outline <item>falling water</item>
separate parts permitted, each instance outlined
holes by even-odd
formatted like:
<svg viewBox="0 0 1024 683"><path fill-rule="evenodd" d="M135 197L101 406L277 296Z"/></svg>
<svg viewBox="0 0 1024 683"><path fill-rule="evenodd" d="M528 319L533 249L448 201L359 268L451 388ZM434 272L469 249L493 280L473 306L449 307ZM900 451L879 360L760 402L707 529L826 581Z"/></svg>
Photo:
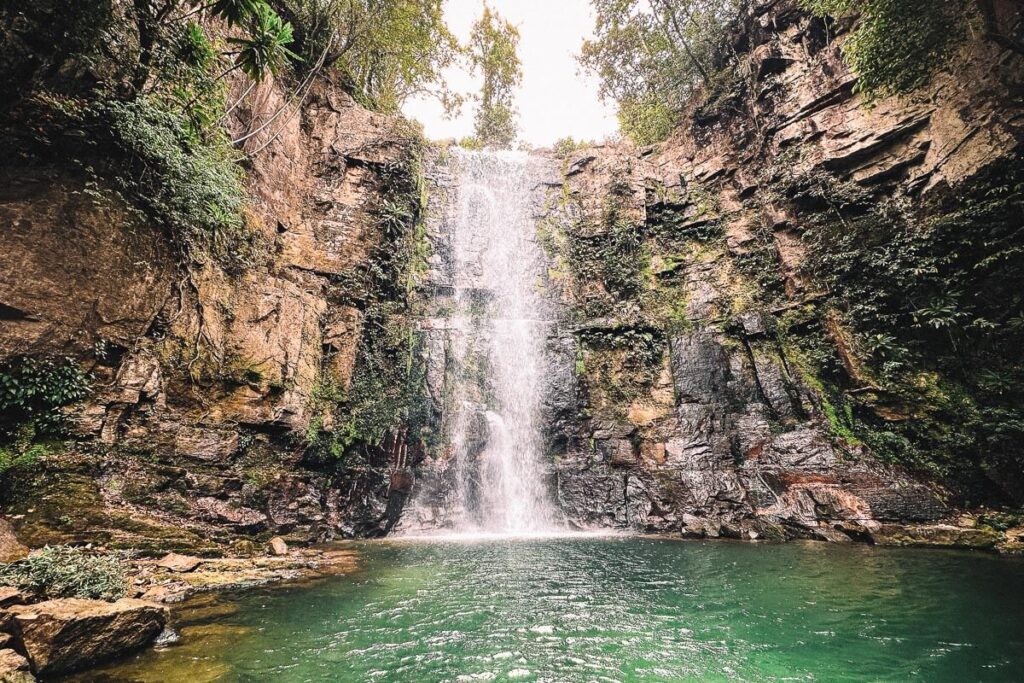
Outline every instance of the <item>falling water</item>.
<svg viewBox="0 0 1024 683"><path fill-rule="evenodd" d="M551 530L557 526L549 498L546 469L543 463L540 408L545 374L544 339L547 329L547 307L541 289L546 267L533 222L537 198L536 189L548 162L523 153L453 151L449 163L452 175L440 240L446 252L444 310L445 376L443 406L449 450L441 465L444 494L433 494L433 505L441 507L434 525L460 532L527 533ZM414 500L413 509L431 504L423 496Z"/></svg>

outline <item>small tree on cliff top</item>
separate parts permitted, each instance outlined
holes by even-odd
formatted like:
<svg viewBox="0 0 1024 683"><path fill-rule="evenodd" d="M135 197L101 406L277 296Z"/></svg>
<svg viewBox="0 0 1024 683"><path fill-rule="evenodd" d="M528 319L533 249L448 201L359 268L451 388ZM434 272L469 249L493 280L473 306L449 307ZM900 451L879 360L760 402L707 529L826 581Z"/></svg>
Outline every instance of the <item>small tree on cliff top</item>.
<svg viewBox="0 0 1024 683"><path fill-rule="evenodd" d="M461 56L461 48L444 21L442 0L273 0L282 13L294 22L300 51L309 66L319 63L341 75L361 103L378 110L394 114L408 98L415 95L435 96L449 111L461 104L461 97L449 91L442 73Z"/></svg>
<svg viewBox="0 0 1024 683"><path fill-rule="evenodd" d="M503 148L510 148L516 137L515 110L513 104L514 91L522 79L521 64L517 54L519 35L518 29L485 5L483 15L473 26L469 48L470 65L481 73L483 80L475 122L475 136L481 145Z"/></svg>
<svg viewBox="0 0 1024 683"><path fill-rule="evenodd" d="M621 131L640 144L649 144L663 139L672 129L685 102L702 88L712 88L719 79L719 66L725 60L722 51L725 26L736 17L743 0L592 0L596 15L595 38L584 42L579 60L582 66L598 76L601 96L617 103Z"/></svg>

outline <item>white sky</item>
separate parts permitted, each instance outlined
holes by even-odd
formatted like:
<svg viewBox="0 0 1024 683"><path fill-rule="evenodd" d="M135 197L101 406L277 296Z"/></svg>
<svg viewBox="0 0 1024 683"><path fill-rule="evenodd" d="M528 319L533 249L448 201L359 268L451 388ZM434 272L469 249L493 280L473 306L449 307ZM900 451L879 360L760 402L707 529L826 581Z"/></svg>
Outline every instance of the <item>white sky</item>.
<svg viewBox="0 0 1024 683"><path fill-rule="evenodd" d="M593 17L589 0L489 0L488 4L503 17L518 27L520 32L519 55L522 63L523 80L515 101L518 110L519 139L537 147L548 146L556 140L570 135L577 139L600 141L617 131L614 109L598 100L596 79L582 72L575 58L584 39L592 35ZM460 115L448 120L437 102L428 98L408 101L403 109L405 114L423 123L427 137L435 140L463 137L472 134L475 102L468 101L463 107ZM482 14L483 0L445 0L445 16L451 30L464 44L468 39L472 24ZM452 90L464 93L478 93L480 79L472 77L462 69L452 69L446 75Z"/></svg>

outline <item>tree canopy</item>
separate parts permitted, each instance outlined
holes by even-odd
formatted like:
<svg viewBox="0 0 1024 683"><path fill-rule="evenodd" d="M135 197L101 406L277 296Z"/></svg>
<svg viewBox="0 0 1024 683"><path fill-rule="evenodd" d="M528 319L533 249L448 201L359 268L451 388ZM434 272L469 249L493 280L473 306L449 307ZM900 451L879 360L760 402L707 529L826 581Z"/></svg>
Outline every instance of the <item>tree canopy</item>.
<svg viewBox="0 0 1024 683"><path fill-rule="evenodd" d="M475 140L482 146L510 148L517 135L517 128L515 120L514 93L522 78L521 64L517 54L519 35L517 28L485 5L481 18L474 24L468 49L470 65L482 75L483 80L475 122Z"/></svg>
<svg viewBox="0 0 1024 683"><path fill-rule="evenodd" d="M295 23L297 37L305 63L340 73L358 99L372 108L391 113L397 112L408 97L425 94L436 96L449 110L461 103L461 97L451 92L444 83L443 70L460 58L461 48L443 19L443 0L275 0L280 7L280 11Z"/></svg>
<svg viewBox="0 0 1024 683"><path fill-rule="evenodd" d="M726 26L738 13L742 0L592 0L596 15L594 40L584 41L580 57L581 65L599 77L601 97L616 103L621 130L639 144L647 144L663 139L670 132L686 102L701 88L711 86L717 79L724 60L722 37Z"/></svg>

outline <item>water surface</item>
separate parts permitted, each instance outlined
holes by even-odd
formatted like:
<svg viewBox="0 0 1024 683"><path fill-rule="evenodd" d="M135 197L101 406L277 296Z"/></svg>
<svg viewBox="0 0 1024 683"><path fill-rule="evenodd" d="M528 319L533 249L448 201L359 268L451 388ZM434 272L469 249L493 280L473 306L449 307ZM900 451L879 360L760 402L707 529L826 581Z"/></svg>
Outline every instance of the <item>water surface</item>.
<svg viewBox="0 0 1024 683"><path fill-rule="evenodd" d="M567 681L1020 681L1024 675L1024 562L980 554L797 543L774 545L625 538L565 538L463 542L394 541L359 544L365 558L359 573L308 586L272 589L240 596L236 609L216 609L183 630L182 645L143 654L88 680L141 681Z"/></svg>

